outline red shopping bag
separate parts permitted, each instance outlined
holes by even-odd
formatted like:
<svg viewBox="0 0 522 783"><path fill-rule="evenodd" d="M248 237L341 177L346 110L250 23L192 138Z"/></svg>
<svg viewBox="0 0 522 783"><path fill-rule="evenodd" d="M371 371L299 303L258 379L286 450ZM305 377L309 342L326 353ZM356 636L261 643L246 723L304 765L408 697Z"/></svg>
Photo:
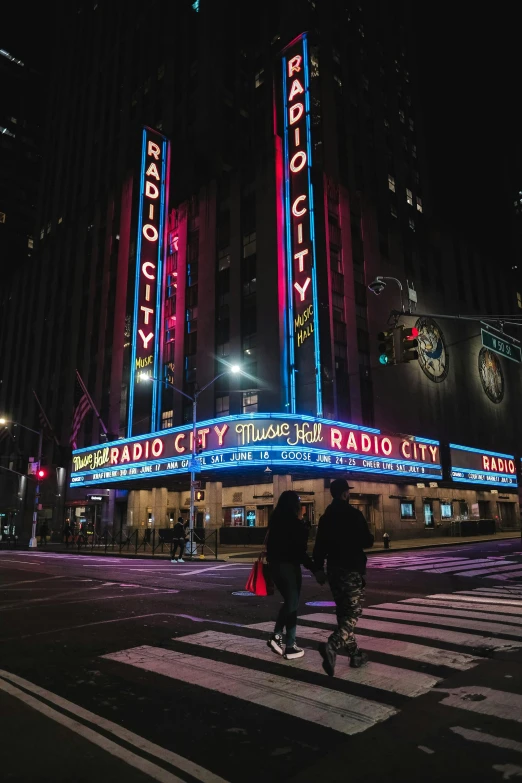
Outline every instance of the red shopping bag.
<svg viewBox="0 0 522 783"><path fill-rule="evenodd" d="M248 578L245 589L257 596L265 596L273 594L273 587L268 570L268 566L264 564L261 557L254 563Z"/></svg>

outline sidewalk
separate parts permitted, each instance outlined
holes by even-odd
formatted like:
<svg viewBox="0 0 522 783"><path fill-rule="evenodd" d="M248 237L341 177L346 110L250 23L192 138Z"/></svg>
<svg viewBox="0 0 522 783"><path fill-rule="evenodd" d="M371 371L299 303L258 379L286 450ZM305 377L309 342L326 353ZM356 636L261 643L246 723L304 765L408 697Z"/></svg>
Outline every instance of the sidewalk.
<svg viewBox="0 0 522 783"><path fill-rule="evenodd" d="M385 556L389 553L406 550L456 546L464 544L513 539L521 540L521 530L499 532L492 536L451 537L443 536L429 538L418 538L398 540L391 540L389 549L385 551L383 541L377 541L372 549L367 551L369 556ZM153 558L158 559L170 559L170 551L166 545L163 552L157 550L154 556L150 550L145 551L141 549L136 553L132 551L119 551L117 547L113 549L109 546L106 551L103 545L94 549L82 547L80 549L71 546L67 547L63 544L47 544L30 551L62 553L69 553L70 555L120 557L135 559ZM226 562L238 559L244 562L255 562L262 549L262 545L236 546L225 545L219 547L217 560L211 552L206 552L204 558L197 556L190 562L205 564L212 562ZM23 546L9 550L0 544L0 551L28 551L28 546ZM311 549L314 542L310 542Z"/></svg>

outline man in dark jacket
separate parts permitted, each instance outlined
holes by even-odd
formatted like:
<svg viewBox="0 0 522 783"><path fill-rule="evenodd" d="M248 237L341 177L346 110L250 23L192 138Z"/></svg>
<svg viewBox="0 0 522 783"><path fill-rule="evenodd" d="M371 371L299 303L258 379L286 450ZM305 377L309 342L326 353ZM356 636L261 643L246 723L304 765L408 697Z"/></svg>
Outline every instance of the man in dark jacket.
<svg viewBox="0 0 522 783"><path fill-rule="evenodd" d="M183 517L179 516L176 524L173 529L173 545L171 555L171 563L184 563L183 557L186 541L186 525L189 524L184 522ZM176 556L178 546L180 551L179 556L179 560Z"/></svg>
<svg viewBox="0 0 522 783"><path fill-rule="evenodd" d="M331 483L330 490L333 499L320 520L313 555L315 569L322 569L326 558L328 579L336 605L336 610L338 625L327 642L319 645L319 651L323 659L323 668L330 677L334 675L337 652L344 647L350 657L350 666L356 668L365 664L368 659L367 654L358 649L354 631L358 619L362 613L361 603L364 596L366 557L362 549L373 546L374 538L362 513L350 505L348 500L350 487L345 479L336 479Z"/></svg>

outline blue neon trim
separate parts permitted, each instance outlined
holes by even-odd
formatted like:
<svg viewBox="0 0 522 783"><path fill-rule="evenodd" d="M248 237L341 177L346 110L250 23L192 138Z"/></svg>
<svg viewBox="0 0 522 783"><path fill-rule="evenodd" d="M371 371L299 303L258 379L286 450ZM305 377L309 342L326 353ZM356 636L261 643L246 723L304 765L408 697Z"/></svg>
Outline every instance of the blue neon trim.
<svg viewBox="0 0 522 783"><path fill-rule="evenodd" d="M321 361L319 331L317 273L314 210L313 189L311 177L312 163L311 125L310 110L310 95L307 33L302 38L304 70L305 90L306 124L308 156L308 165L307 169L308 177L309 209L310 236L312 253L312 295L314 314L314 342L316 366L316 399L317 415L322 417L322 394Z"/></svg>
<svg viewBox="0 0 522 783"><path fill-rule="evenodd" d="M477 474L480 473L493 478L508 478L511 480L516 480L516 474L511 474L495 472L491 472L486 470L477 470L470 468L466 468L462 467L452 466L451 471L460 471L464 473L473 473Z"/></svg>
<svg viewBox="0 0 522 783"><path fill-rule="evenodd" d="M498 486L507 488L509 487L514 488L518 488L518 482L513 481L513 483L507 484L505 482L495 481L486 481L474 480L463 478L457 478L452 476L451 480L456 483L466 483L475 485L479 485L483 487L490 486Z"/></svg>
<svg viewBox="0 0 522 783"><path fill-rule="evenodd" d="M287 58L283 58L282 62L283 72L284 116L284 177L285 199L285 212L286 220L285 229L286 251L287 293L287 330L289 361L288 367L290 391L290 413L296 414L296 393L295 348L292 335L293 313L293 269L292 250L290 204L290 184L289 161L288 126L287 78L286 71Z"/></svg>
<svg viewBox="0 0 522 783"><path fill-rule="evenodd" d="M166 171L167 143L165 137L162 143L162 166L161 183L160 206L160 216L158 244L156 308L155 331L154 372L154 377L159 379L159 368L161 356L162 331L161 326L163 283L164 232L165 206ZM156 429L159 425L159 411L160 407L158 399L160 395L160 386L157 381L153 381L153 387L152 402L151 429Z"/></svg>
<svg viewBox="0 0 522 783"><path fill-rule="evenodd" d="M140 267L142 239L142 221L144 190L145 165L146 151L146 136L147 132L144 127L142 134L142 149L139 206L138 229L135 282L134 312L133 321L129 392L127 431L127 435L130 439L132 432L134 396L135 378L136 350L138 317L139 297Z"/></svg>
<svg viewBox="0 0 522 783"><path fill-rule="evenodd" d="M505 458L513 460L515 459L514 455L510 455L506 454L487 451L480 449L450 443L449 446L451 448L471 452L483 454L490 456Z"/></svg>
<svg viewBox="0 0 522 783"><path fill-rule="evenodd" d="M437 440L423 438L415 436L414 438L414 442L421 443L423 443L431 445L435 445L439 446L440 442Z"/></svg>

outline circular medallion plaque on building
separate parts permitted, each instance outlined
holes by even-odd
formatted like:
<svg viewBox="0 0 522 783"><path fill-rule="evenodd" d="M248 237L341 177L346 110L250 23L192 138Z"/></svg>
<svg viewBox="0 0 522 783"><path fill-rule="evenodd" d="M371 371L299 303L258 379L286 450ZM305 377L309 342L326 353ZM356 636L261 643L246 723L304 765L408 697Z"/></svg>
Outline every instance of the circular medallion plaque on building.
<svg viewBox="0 0 522 783"><path fill-rule="evenodd" d="M503 400L504 394L504 378L500 361L497 355L486 348L482 347L479 353L478 360L478 368L481 382L484 392L493 403L498 404Z"/></svg>
<svg viewBox="0 0 522 783"><path fill-rule="evenodd" d="M418 338L418 361L425 375L433 382L438 383L444 381L448 374L449 368L449 356L447 351L443 333L437 323L432 318L424 317L417 320L416 327L419 331Z"/></svg>

